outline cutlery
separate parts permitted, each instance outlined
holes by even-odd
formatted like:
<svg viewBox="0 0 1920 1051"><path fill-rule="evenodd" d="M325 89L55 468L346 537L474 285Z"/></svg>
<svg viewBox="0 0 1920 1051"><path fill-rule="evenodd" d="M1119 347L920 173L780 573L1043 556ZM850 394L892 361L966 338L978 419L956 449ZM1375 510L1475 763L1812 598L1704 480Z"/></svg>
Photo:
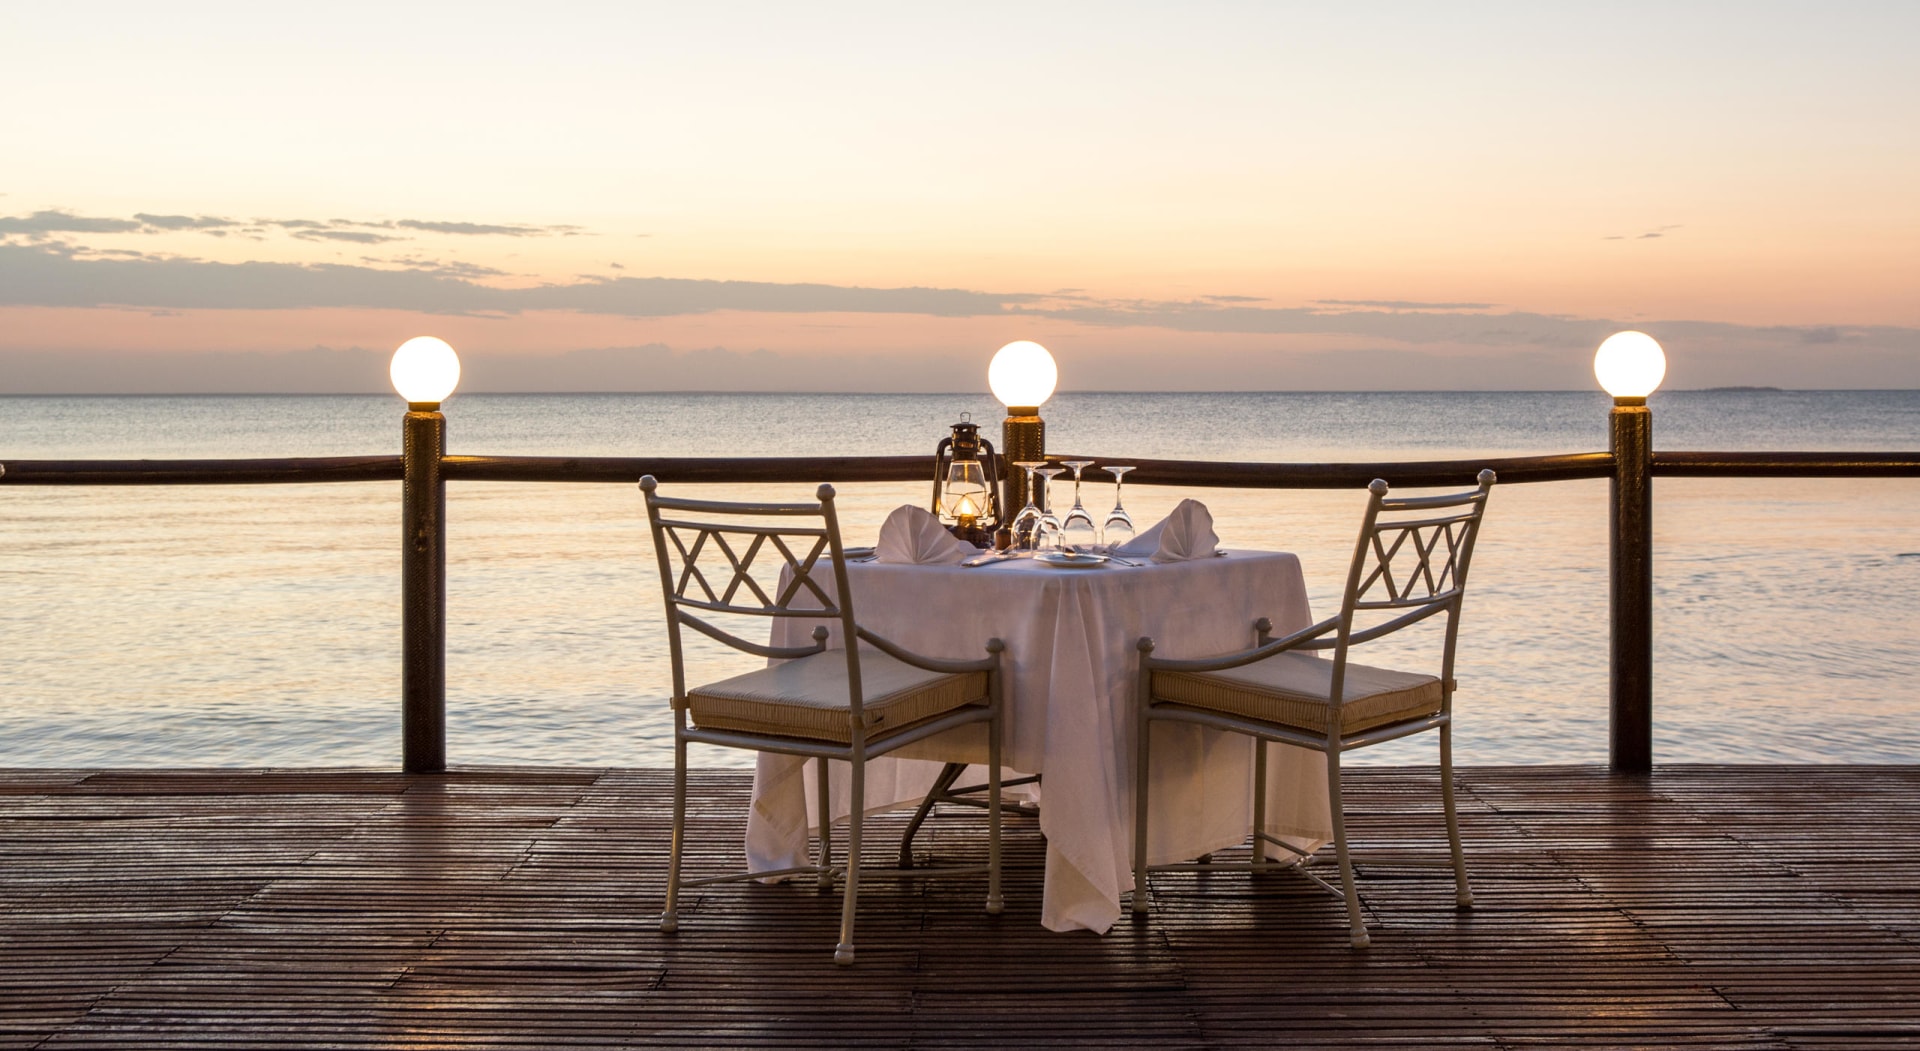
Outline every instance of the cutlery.
<svg viewBox="0 0 1920 1051"><path fill-rule="evenodd" d="M1011 554L991 554L964 560L959 564L963 567L977 567L989 565L1001 562L1016 560L1019 556Z"/></svg>
<svg viewBox="0 0 1920 1051"><path fill-rule="evenodd" d="M1108 554L1107 558L1111 561L1127 567L1140 567L1148 563L1117 555ZM1213 557L1227 557L1229 552L1222 550L1217 550L1213 553Z"/></svg>

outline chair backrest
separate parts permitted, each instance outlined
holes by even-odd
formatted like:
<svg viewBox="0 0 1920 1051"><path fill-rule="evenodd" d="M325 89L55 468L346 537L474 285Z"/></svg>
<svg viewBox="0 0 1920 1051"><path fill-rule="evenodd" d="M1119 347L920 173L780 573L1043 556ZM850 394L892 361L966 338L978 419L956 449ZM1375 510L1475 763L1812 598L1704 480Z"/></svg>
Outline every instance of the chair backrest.
<svg viewBox="0 0 1920 1051"><path fill-rule="evenodd" d="M1400 498L1390 497L1387 481L1374 479L1344 593L1335 656L1337 678L1342 672L1349 647L1386 636L1439 613L1446 616L1441 678L1451 686L1458 618L1472 554L1495 475L1493 470L1481 470L1476 489L1446 494Z"/></svg>
<svg viewBox="0 0 1920 1051"><path fill-rule="evenodd" d="M796 658L824 651L827 629L815 628L813 645L780 647L744 637L731 628L767 624L763 618L803 618L838 622L846 645L854 716L859 717L860 697L856 636L832 486L820 484L811 503L724 502L659 496L656 481L650 474L641 480L666 606L675 705L684 704L686 689L681 629L686 626L735 649L767 658Z"/></svg>

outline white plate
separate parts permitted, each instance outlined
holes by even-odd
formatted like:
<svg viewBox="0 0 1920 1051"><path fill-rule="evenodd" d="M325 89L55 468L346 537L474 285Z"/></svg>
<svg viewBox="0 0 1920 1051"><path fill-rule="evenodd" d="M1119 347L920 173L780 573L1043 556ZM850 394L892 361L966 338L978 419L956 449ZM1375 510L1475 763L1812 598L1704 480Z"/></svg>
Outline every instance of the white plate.
<svg viewBox="0 0 1920 1051"><path fill-rule="evenodd" d="M1090 568L1106 564L1109 560L1106 555L1077 553L1045 552L1034 555L1034 561L1049 566L1059 568Z"/></svg>

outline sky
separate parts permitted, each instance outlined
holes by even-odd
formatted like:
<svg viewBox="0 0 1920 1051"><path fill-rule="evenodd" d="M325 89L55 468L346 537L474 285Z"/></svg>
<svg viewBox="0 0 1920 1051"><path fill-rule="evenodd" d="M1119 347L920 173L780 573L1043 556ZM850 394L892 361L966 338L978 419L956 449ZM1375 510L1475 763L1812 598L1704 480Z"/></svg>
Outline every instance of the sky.
<svg viewBox="0 0 1920 1051"><path fill-rule="evenodd" d="M411 335L440 335L462 353L464 390L982 390L992 351L1015 338L1042 341L1059 359L1062 389L1592 389L1592 350L1613 330L1642 328L1666 345L1669 386L1920 387L1920 78L1911 67L1920 3L1016 4L72 4L0 3L0 392L384 391L386 356Z"/></svg>

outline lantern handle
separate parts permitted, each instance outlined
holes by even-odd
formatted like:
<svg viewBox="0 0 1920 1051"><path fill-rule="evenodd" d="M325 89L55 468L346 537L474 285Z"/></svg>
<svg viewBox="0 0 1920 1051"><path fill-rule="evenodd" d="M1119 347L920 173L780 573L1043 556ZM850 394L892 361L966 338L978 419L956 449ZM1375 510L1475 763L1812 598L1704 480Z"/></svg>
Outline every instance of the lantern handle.
<svg viewBox="0 0 1920 1051"><path fill-rule="evenodd" d="M932 500L929 510L937 517L941 514L941 499L953 441L951 435L941 439L936 448L934 460Z"/></svg>
<svg viewBox="0 0 1920 1051"><path fill-rule="evenodd" d="M987 475L988 493L982 516L983 521L991 522L995 528L1003 524L1000 503L1000 488L1002 480L1001 459L990 439L983 437L980 440L984 470Z"/></svg>

